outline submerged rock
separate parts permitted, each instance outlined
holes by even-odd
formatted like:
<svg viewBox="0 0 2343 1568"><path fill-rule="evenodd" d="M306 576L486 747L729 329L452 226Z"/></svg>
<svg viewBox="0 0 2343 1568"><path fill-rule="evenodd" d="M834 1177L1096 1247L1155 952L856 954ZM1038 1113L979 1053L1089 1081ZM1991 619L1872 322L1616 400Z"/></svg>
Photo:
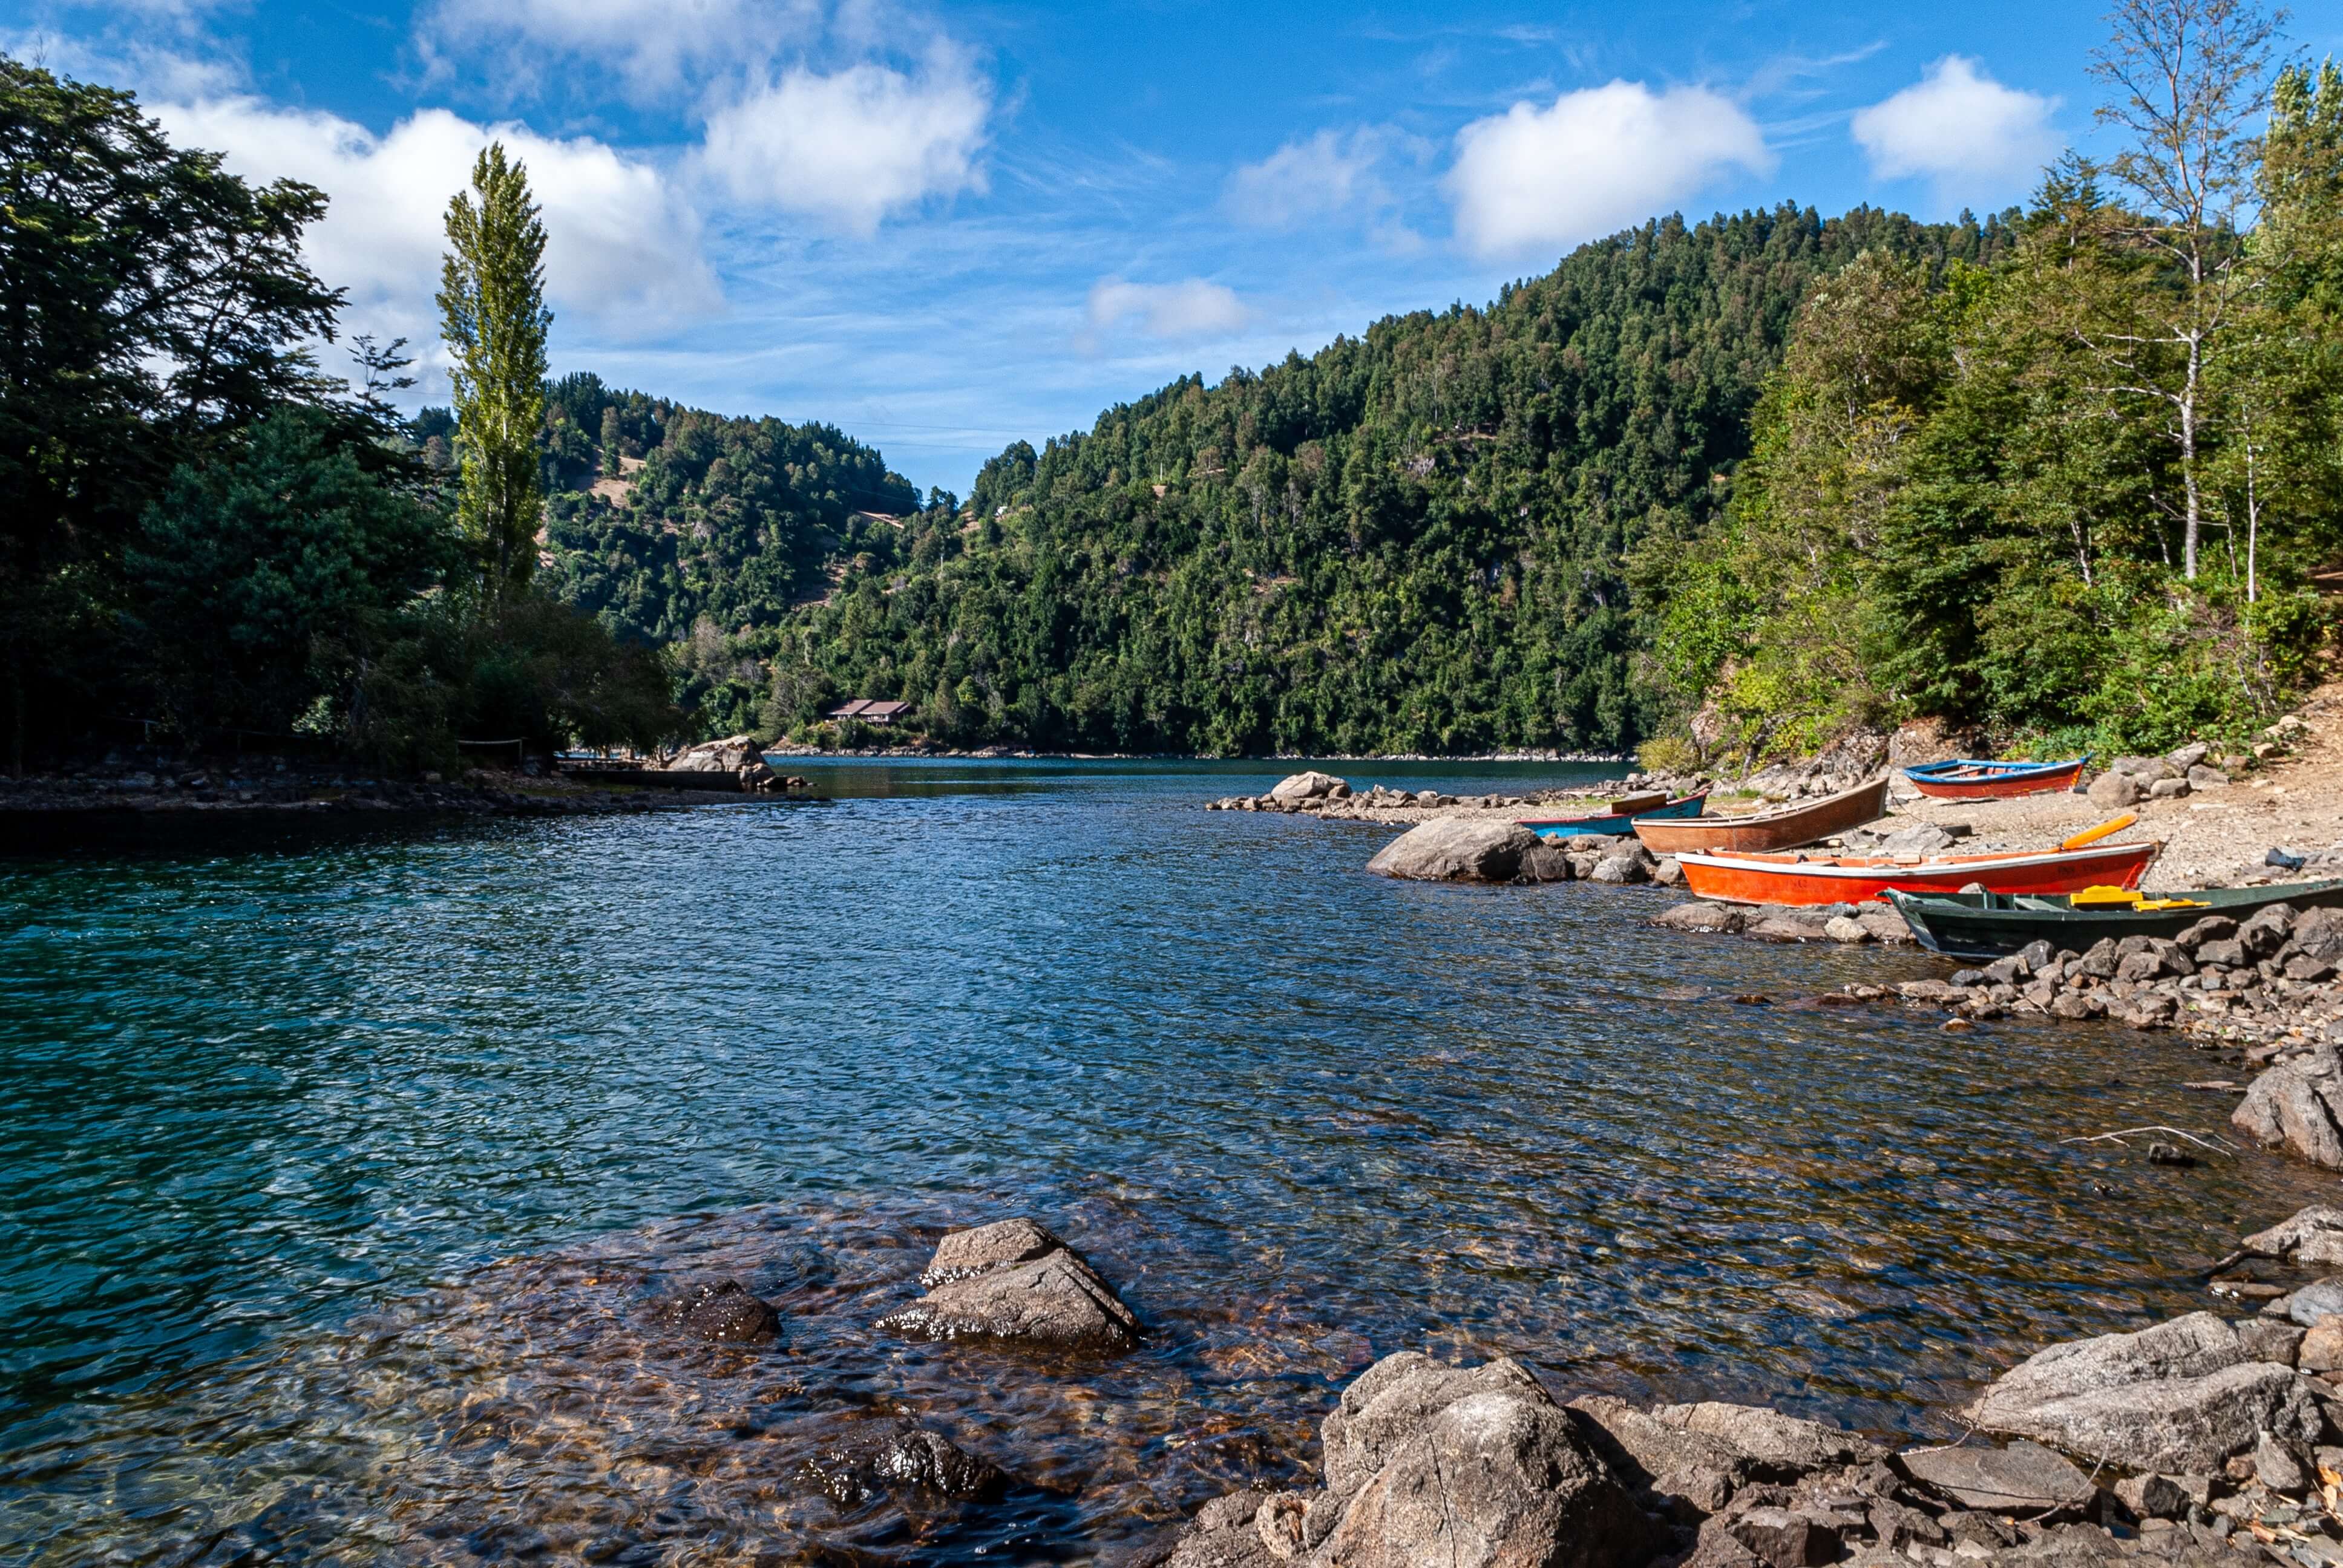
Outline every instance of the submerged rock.
<svg viewBox="0 0 2343 1568"><path fill-rule="evenodd" d="M910 1492L943 1498L983 1501L999 1497L1006 1489L1009 1477L988 1461L966 1452L946 1438L906 1422L874 1424L827 1447L805 1463L808 1478L832 1501L845 1507L856 1507L880 1494Z"/></svg>
<svg viewBox="0 0 2343 1568"><path fill-rule="evenodd" d="M1514 822L1443 817L1414 827L1378 852L1367 865L1369 871L1403 879L1462 880L1502 883L1513 881L1542 844L1536 834Z"/></svg>
<svg viewBox="0 0 2343 1568"><path fill-rule="evenodd" d="M2140 1469L2183 1472L2217 1470L2233 1454L2250 1449L2264 1430L2307 1441L2319 1434L2322 1418L2304 1381L2289 1368L2251 1360L2232 1326L2208 1312L2197 1312L2134 1333L2109 1335L2052 1346L2005 1373L1967 1408L1968 1419L1984 1430L2036 1439L2077 1455Z"/></svg>
<svg viewBox="0 0 2343 1568"><path fill-rule="evenodd" d="M1031 1220L1018 1219L946 1235L921 1278L929 1292L911 1306L881 1319L878 1326L933 1339L990 1338L1057 1349L1111 1353L1135 1346L1142 1332L1139 1321L1103 1276L1081 1254Z"/></svg>
<svg viewBox="0 0 2343 1568"><path fill-rule="evenodd" d="M781 1326L779 1313L773 1306L752 1293L736 1279L728 1278L694 1285L665 1303L664 1316L671 1322L696 1336L715 1342L756 1342L777 1338Z"/></svg>

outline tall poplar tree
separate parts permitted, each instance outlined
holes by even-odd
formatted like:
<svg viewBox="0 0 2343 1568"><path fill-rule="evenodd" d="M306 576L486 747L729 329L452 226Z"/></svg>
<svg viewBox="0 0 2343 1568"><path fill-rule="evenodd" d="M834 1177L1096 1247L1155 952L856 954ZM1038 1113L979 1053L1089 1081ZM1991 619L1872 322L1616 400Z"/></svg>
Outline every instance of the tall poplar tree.
<svg viewBox="0 0 2343 1568"><path fill-rule="evenodd" d="M458 526L478 557L487 598L525 587L535 566L542 503L535 437L543 416L549 310L544 306L542 258L547 237L522 164L509 161L500 142L478 155L469 190L452 198L445 221L448 243L439 298L445 339L453 357L453 402L461 472L458 503Z"/></svg>

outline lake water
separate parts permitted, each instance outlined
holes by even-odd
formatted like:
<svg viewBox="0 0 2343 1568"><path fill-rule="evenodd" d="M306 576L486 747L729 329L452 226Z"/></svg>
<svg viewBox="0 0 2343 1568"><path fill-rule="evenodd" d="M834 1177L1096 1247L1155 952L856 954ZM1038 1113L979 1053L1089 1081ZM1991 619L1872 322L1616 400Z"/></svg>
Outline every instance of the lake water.
<svg viewBox="0 0 2343 1568"><path fill-rule="evenodd" d="M1558 1390L1769 1401L1885 1432L1942 1432L1939 1407L2030 1348L2206 1304L2189 1271L2329 1185L2258 1153L2175 1171L2082 1136L2155 1123L2220 1131L2229 1102L2179 1088L2208 1065L2169 1036L2006 1022L1946 1035L1928 1010L1814 1005L1842 983L1946 971L1926 957L1765 946L1645 930L1671 893L1575 885L1497 890L1393 884L1360 869L1392 829L1199 809L1207 798L1267 788L1283 767L1061 762L807 763L829 800L729 802L650 818L219 831L201 843L111 842L0 862L0 1559L42 1563L1131 1562L1228 1483L1299 1475L1340 1383L1391 1350L1523 1357ZM944 1228L1023 1211L1088 1251L1151 1327L1138 1353L1081 1366L879 1332ZM1020 1478L1000 1503L833 1507L799 1473L808 1453L871 1415L921 1419ZM786 1342L759 1352L689 1344L660 1330L649 1303L679 1282L733 1274L781 1306ZM1565 766L1341 765L1347 777L1468 792L1593 776Z"/></svg>

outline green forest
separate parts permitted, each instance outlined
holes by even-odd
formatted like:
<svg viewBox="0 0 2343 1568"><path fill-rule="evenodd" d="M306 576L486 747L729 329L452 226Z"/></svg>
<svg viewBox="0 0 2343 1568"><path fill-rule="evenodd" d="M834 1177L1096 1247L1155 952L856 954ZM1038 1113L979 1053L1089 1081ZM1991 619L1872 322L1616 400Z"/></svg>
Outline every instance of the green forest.
<svg viewBox="0 0 2343 1568"><path fill-rule="evenodd" d="M1936 717L1994 749L2127 750L2250 731L2316 674L2332 624L2312 578L2343 545L2343 86L2335 70L2281 60L2269 18L2226 6L2210 32L2157 32L2180 12L2131 5L2093 65L2117 154L2059 159L2022 208L1938 226L1865 208L1830 219L1799 207L1650 224L1582 248L1488 306L1385 319L1306 358L1176 382L1037 449L1020 441L982 467L964 508L945 498L828 548L825 582L810 586L795 540L796 610L699 620L686 644L699 699L725 723L806 735L839 697L903 699L939 742L1214 754L1633 748L1667 767L1808 751L1851 729ZM580 555L610 556L599 515Z"/></svg>
<svg viewBox="0 0 2343 1568"><path fill-rule="evenodd" d="M723 416L548 367L542 230L521 169L491 146L448 209L442 336L454 365L452 405L405 417L406 348L337 336L345 298L301 260L322 192L236 179L208 152L171 147L130 96L0 58L0 621L11 763L159 725L197 746L227 735L305 736L391 767L446 766L468 739L643 747L737 730L832 739L822 716L843 698L900 699L931 743L1219 755L1641 749L1653 766L1698 767L1811 750L1850 730L1932 717L1999 749L2137 749L2247 733L2318 676L2333 631L2320 574L2343 563L2343 74L2284 57L2271 21L2239 5L2208 35L2156 31L2174 12L2138 2L2094 62L2110 156L2059 158L2022 207L1936 225L1865 206L1833 218L1800 206L1649 223L1581 248L1485 306L1394 317L1270 367L1180 379L1039 447L1020 440L983 465L967 498L914 487L836 427Z"/></svg>

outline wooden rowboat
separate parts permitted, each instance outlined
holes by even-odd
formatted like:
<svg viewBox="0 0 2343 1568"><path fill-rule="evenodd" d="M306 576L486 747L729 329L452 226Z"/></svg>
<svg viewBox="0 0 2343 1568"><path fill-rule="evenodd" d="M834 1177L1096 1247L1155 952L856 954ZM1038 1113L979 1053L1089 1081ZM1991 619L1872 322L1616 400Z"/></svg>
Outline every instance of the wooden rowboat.
<svg viewBox="0 0 2343 1568"><path fill-rule="evenodd" d="M2162 845L2157 841L2091 845L2075 849L1928 857L1813 857L1798 854L1681 854L1677 858L1690 890L1702 897L1740 902L1808 906L1875 900L1890 890L1909 892L1955 892L1974 882L1997 894L2071 894L2097 885L2134 889Z"/></svg>
<svg viewBox="0 0 2343 1568"><path fill-rule="evenodd" d="M1926 796L1947 799L1999 799L2056 791L2073 788L2088 759L2087 755L2064 760L2045 762L2006 762L1966 759L1908 767L1902 771Z"/></svg>
<svg viewBox="0 0 2343 1568"><path fill-rule="evenodd" d="M1672 800L1654 793L1660 803L1649 804L1650 798L1629 797L1614 803L1610 811L1568 818L1523 819L1520 824L1547 839L1613 836L1623 837L1634 830L1636 823L1654 819L1697 818L1703 809L1708 792L1704 790Z"/></svg>
<svg viewBox="0 0 2343 1568"><path fill-rule="evenodd" d="M1761 852L1790 849L1838 834L1879 818L1885 811L1889 781L1885 777L1821 799L1738 817L1700 817L1688 820L1636 819L1636 835L1655 855L1671 856L1692 852Z"/></svg>
<svg viewBox="0 0 2343 1568"><path fill-rule="evenodd" d="M2205 916L2219 915L2241 920L2271 905L2285 903L2297 909L2343 906L2343 878L2299 884L2194 890L2153 897L2139 906L2075 907L2071 896L1939 893L1890 890L1883 896L1900 912L1922 946L1949 956L1985 960L2016 952L2038 940L2047 940L2053 949L2084 952L2102 938L2138 935L2170 938Z"/></svg>

